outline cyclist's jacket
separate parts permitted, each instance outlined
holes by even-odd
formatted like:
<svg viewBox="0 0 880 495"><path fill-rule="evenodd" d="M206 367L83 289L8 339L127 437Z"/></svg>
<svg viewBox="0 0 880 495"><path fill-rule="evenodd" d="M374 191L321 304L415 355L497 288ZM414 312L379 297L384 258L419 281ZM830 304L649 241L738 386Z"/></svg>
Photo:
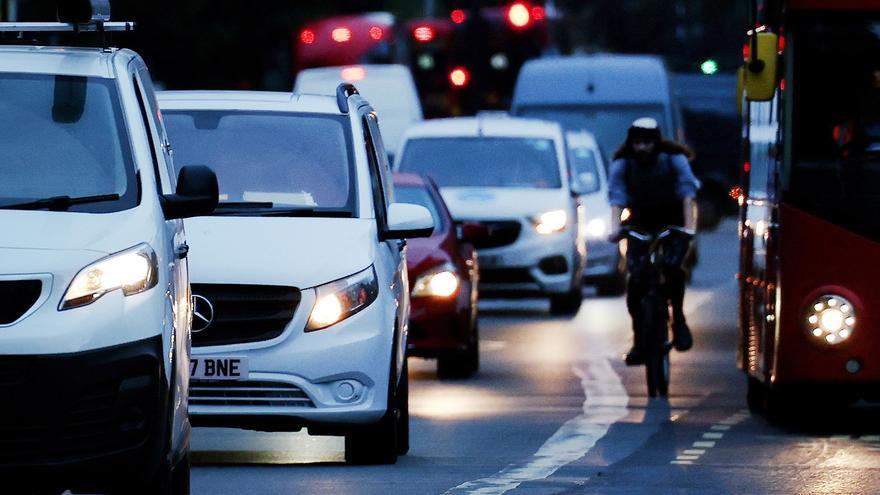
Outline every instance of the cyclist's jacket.
<svg viewBox="0 0 880 495"><path fill-rule="evenodd" d="M695 198L700 185L699 180L694 176L687 158L684 154L673 154L661 152L654 163L643 164L634 159L622 158L615 160L610 166L609 199L612 205L630 209L631 215L626 224L632 226L651 231L657 231L669 226L684 226L684 214L682 201L687 198Z"/></svg>

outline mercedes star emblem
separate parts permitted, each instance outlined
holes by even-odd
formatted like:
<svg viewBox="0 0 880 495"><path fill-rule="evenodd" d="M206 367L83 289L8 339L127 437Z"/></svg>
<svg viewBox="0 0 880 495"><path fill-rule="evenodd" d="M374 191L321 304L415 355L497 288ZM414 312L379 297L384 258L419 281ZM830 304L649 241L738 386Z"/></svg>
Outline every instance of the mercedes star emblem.
<svg viewBox="0 0 880 495"><path fill-rule="evenodd" d="M193 312L192 331L194 334L205 330L210 326L214 319L214 308L210 301L203 296L193 294L192 299Z"/></svg>

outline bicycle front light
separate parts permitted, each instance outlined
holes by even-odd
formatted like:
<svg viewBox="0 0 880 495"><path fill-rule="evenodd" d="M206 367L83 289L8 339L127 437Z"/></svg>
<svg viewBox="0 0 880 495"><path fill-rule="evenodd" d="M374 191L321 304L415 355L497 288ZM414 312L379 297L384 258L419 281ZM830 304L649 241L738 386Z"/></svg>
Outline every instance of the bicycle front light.
<svg viewBox="0 0 880 495"><path fill-rule="evenodd" d="M547 235L564 231L566 229L568 222L568 216L565 210L556 210L552 211L546 212L532 219L536 230L539 234Z"/></svg>
<svg viewBox="0 0 880 495"><path fill-rule="evenodd" d="M412 293L412 297L438 297L445 298L453 296L458 290L460 283L459 279L454 267L450 264L445 264L420 276L414 285Z"/></svg>
<svg viewBox="0 0 880 495"><path fill-rule="evenodd" d="M59 310L65 310L89 305L111 291L121 290L126 297L143 292L155 286L158 281L158 265L155 251L147 244L141 244L97 261L79 271L70 284L59 306Z"/></svg>
<svg viewBox="0 0 880 495"><path fill-rule="evenodd" d="M336 324L350 317L364 309L376 300L379 291L377 278L373 266L343 279L320 286L316 288L316 301L313 307L305 330L309 332L326 328Z"/></svg>

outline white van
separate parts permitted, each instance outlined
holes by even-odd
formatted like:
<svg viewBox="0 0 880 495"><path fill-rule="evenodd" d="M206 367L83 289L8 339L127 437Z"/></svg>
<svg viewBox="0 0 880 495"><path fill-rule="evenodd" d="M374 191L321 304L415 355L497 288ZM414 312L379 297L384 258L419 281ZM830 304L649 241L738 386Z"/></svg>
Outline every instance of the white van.
<svg viewBox="0 0 880 495"><path fill-rule="evenodd" d="M294 93L311 94L335 95L336 89L340 83L351 83L357 86L359 92L377 111L386 148L391 153L397 150L404 133L410 126L423 120L422 108L412 74L408 66L391 64L375 64L334 67L314 68L301 71L297 76L294 89Z"/></svg>
<svg viewBox="0 0 880 495"><path fill-rule="evenodd" d="M661 58L653 56L627 55L591 55L554 57L532 60L524 65L518 77L512 102L511 113L518 116L543 119L559 122L567 131L588 131L594 135L604 153L612 155L625 140L627 131L633 121L641 117L650 117L659 121L663 135L684 142L682 118L671 87L668 72Z"/></svg>
<svg viewBox="0 0 880 495"><path fill-rule="evenodd" d="M410 129L406 134L395 166L396 170L428 175L439 185L444 199L455 221L479 222L487 227L489 236L474 243L479 251L481 295L508 297L550 297L552 314L575 315L582 304L582 277L586 256L582 216L585 210L578 206L569 173L568 156L562 131L557 123L525 119L485 115L476 117L428 120Z"/></svg>
<svg viewBox="0 0 880 495"><path fill-rule="evenodd" d="M192 247L192 279L197 311L193 331L193 376L189 411L195 424L266 430L296 430L306 427L312 434L345 435L345 458L352 463L393 463L409 450L408 377L405 357L410 309L404 238L430 235L434 224L429 210L419 205L394 203L393 182L374 111L352 85L340 85L337 97L261 92L190 91L161 93L160 100L179 160L214 163L220 182L221 201L212 216L187 221Z"/></svg>
<svg viewBox="0 0 880 495"><path fill-rule="evenodd" d="M0 244L0 393L4 398L0 413L0 471L5 489L23 481L26 493L80 488L151 494L189 494L189 423L187 414L191 310L186 241L181 218L210 213L217 201L217 180L208 167L183 167L176 178L170 150L147 68L137 54L129 50L32 46L0 47ZM95 28L95 23L52 27L83 31ZM103 23L103 30L126 29L131 23Z"/></svg>

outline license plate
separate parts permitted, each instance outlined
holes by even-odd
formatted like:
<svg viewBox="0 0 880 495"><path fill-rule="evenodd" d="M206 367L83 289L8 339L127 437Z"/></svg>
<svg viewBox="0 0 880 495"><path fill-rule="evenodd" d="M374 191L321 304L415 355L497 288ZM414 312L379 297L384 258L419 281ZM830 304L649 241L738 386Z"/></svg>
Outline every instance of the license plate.
<svg viewBox="0 0 880 495"><path fill-rule="evenodd" d="M190 370L192 379L213 380L243 380L248 378L249 370L249 361L247 357L220 357L198 356L191 358L191 363Z"/></svg>

